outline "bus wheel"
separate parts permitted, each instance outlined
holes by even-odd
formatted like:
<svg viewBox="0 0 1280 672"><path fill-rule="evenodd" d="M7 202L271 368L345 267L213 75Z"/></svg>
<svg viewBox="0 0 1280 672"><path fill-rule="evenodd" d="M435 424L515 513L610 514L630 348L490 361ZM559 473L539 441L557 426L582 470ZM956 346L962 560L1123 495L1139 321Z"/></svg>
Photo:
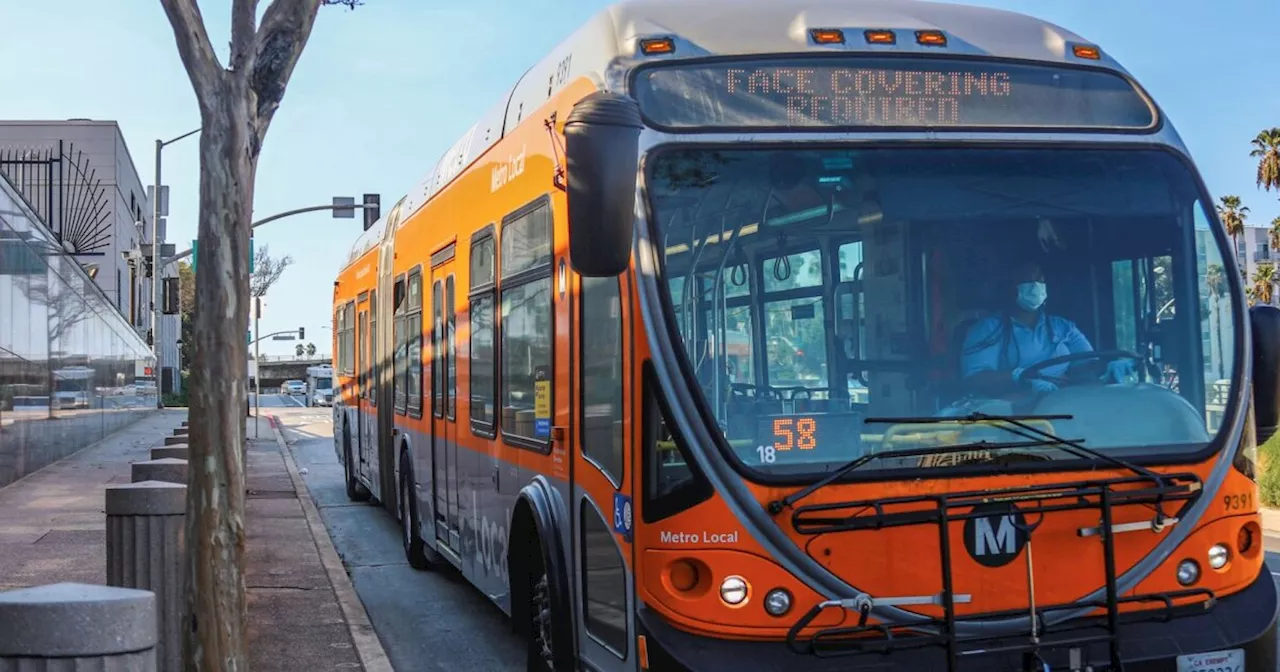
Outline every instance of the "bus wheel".
<svg viewBox="0 0 1280 672"><path fill-rule="evenodd" d="M344 427L343 435L344 451L344 468L347 498L351 501L367 501L371 494L369 490L359 483L353 463L353 456L349 434Z"/></svg>
<svg viewBox="0 0 1280 672"><path fill-rule="evenodd" d="M527 672L555 672L555 651L553 647L553 619L551 594L546 570L537 545L533 544L531 548L529 571L528 598L529 626L527 636Z"/></svg>
<svg viewBox="0 0 1280 672"><path fill-rule="evenodd" d="M400 499L399 506L401 513L402 542L406 558L411 567L417 570L426 570L431 568L432 563L426 552L425 543L421 538L419 532L419 520L416 501L412 493L412 477L409 466L405 464L401 467L400 488Z"/></svg>

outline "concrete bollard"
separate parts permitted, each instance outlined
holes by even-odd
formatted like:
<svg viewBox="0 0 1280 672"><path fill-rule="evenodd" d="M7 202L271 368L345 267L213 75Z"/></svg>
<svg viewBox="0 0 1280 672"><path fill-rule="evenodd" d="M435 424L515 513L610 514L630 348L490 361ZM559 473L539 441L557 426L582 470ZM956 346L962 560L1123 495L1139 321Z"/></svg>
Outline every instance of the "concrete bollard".
<svg viewBox="0 0 1280 672"><path fill-rule="evenodd" d="M188 460L188 448L185 443L180 445L152 448L151 453L152 460L170 458L174 458Z"/></svg>
<svg viewBox="0 0 1280 672"><path fill-rule="evenodd" d="M153 672L157 670L157 629L156 596L150 591L105 586L71 583L60 583L0 592L0 665L0 672L24 672L110 670Z"/></svg>
<svg viewBox="0 0 1280 672"><path fill-rule="evenodd" d="M181 427L184 428L188 428L189 426L189 421L185 420L181 422Z"/></svg>
<svg viewBox="0 0 1280 672"><path fill-rule="evenodd" d="M164 445L168 446L180 444L185 444L189 441L187 436L170 436L164 438Z"/></svg>
<svg viewBox="0 0 1280 672"><path fill-rule="evenodd" d="M187 484L188 464L185 459L173 458L163 458L147 461L132 463L132 482L136 483L144 481L160 481L183 484Z"/></svg>
<svg viewBox="0 0 1280 672"><path fill-rule="evenodd" d="M106 525L107 585L149 590L155 594L158 639L156 647L156 657L162 670L181 670L181 643L184 606L182 565L184 552L186 485L157 481L144 481L125 485L107 486L105 498Z"/></svg>
<svg viewBox="0 0 1280 672"><path fill-rule="evenodd" d="M172 431L173 436L182 436L184 437L189 435L189 429L184 427L185 428L177 428Z"/></svg>

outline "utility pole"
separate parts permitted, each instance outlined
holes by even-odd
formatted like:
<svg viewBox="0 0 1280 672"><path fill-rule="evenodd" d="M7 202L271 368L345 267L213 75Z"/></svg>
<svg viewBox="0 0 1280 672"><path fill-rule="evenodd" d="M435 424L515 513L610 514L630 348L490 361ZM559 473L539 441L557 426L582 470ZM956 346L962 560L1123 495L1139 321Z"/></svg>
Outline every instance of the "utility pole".
<svg viewBox="0 0 1280 672"><path fill-rule="evenodd" d="M253 333L255 337L254 346L255 371L254 382L255 391L254 412L255 439L259 437L260 411L260 381L262 372L261 365L259 345L260 339L256 338L260 335L259 326L259 321L261 314L261 297L254 297L254 322Z"/></svg>
<svg viewBox="0 0 1280 672"><path fill-rule="evenodd" d="M151 239L152 243L152 308L151 312L152 352L155 363L154 370L157 393L157 409L163 409L162 393L163 363L162 350L160 344L161 285L162 273L159 229L162 195L162 152L165 146L183 139L200 131L201 127L167 141L156 139L155 144L155 178L152 205ZM175 379L181 373L175 370Z"/></svg>

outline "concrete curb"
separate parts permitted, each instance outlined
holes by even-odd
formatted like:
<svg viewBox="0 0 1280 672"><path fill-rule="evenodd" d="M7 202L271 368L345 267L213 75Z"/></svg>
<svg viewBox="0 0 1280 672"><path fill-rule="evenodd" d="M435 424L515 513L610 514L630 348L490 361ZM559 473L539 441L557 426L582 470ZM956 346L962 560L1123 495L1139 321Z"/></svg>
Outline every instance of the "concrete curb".
<svg viewBox="0 0 1280 672"><path fill-rule="evenodd" d="M1280 536L1280 509L1264 507L1260 507L1261 525L1265 535L1272 536Z"/></svg>
<svg viewBox="0 0 1280 672"><path fill-rule="evenodd" d="M359 657L366 672L395 672L388 657L349 578L306 484L299 472L282 432L279 416L267 415L271 427L302 507L321 560L342 610Z"/></svg>

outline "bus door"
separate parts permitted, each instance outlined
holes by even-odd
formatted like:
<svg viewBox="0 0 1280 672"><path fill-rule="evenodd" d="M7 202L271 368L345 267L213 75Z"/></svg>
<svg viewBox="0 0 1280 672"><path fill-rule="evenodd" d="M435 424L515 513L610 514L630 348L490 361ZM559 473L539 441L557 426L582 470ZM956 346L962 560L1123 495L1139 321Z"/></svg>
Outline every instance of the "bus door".
<svg viewBox="0 0 1280 672"><path fill-rule="evenodd" d="M358 473L372 485L371 454L377 447L373 439L376 423L369 400L373 393L374 383L372 372L372 353L369 335L370 304L367 293L359 299L357 306L357 339L356 343L357 397L357 438L356 442Z"/></svg>
<svg viewBox="0 0 1280 672"><path fill-rule="evenodd" d="M571 346L573 363L570 388L574 390L570 431L572 449L572 492L573 558L579 652L587 666L599 670L636 670L632 616L634 587L631 573L633 517L632 484L638 477L633 473L632 432L633 380L629 372L629 305L621 299L629 294L626 274L620 277L578 278L580 293L569 312L573 314ZM565 282L563 267L557 277L562 288Z"/></svg>
<svg viewBox="0 0 1280 672"><path fill-rule="evenodd" d="M451 253L448 260L433 267L431 272L432 290L432 435L433 483L435 498L436 534L441 543L460 555L458 481L459 474L456 420L456 391L455 278Z"/></svg>

